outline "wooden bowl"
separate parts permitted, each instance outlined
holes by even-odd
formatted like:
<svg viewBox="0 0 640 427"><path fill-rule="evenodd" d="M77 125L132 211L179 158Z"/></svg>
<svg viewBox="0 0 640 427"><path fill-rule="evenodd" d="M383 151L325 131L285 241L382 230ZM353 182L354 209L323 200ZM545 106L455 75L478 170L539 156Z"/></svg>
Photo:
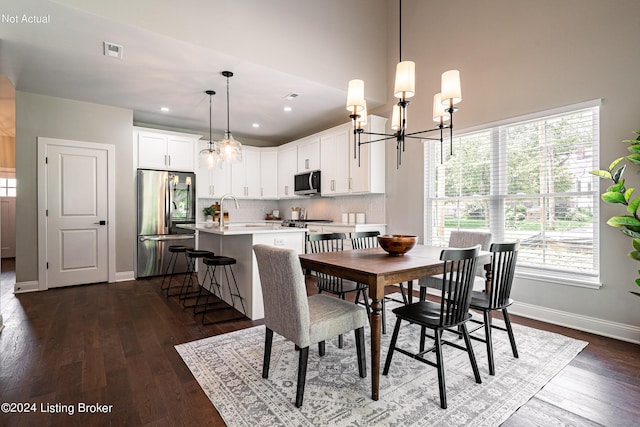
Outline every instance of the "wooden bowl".
<svg viewBox="0 0 640 427"><path fill-rule="evenodd" d="M416 244L417 240L417 236L413 235L378 235L378 241L381 248L393 256L398 256L403 255L412 249Z"/></svg>

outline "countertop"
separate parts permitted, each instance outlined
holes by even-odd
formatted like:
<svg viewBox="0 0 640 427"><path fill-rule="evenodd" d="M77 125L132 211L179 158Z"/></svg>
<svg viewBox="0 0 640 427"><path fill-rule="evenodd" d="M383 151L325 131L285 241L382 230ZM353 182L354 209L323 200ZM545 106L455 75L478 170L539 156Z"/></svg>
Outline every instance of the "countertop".
<svg viewBox="0 0 640 427"><path fill-rule="evenodd" d="M237 224L231 223L229 225L225 225L221 231L217 223L208 222L206 223L200 223L179 225L179 227L196 231L220 235L236 235L257 234L280 233L299 233L309 231L305 228L283 227L278 223L273 224L257 223L241 223Z"/></svg>

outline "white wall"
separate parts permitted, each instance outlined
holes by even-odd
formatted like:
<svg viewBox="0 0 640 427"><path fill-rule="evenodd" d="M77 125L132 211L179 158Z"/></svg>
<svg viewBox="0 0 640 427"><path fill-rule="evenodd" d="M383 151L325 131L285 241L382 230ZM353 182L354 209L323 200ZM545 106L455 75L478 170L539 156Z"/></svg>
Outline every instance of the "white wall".
<svg viewBox="0 0 640 427"><path fill-rule="evenodd" d="M48 137L109 144L116 145L116 272L133 272L133 253L135 233L134 190L132 135L132 111L125 109L17 91L16 96L16 175L19 189L16 204L16 283L38 281L37 224L37 137Z"/></svg>
<svg viewBox="0 0 640 427"><path fill-rule="evenodd" d="M629 154L621 140L634 137L633 130L640 128L640 99L637 88L640 58L637 54L637 45L640 38L640 2L633 0L541 0L535 1L485 0L481 2L462 0L430 1L404 1L402 58L416 61L417 94L412 100L408 115L411 132L430 126L432 95L439 91L440 72L454 68L461 70L463 100L454 119L458 129L599 98L603 98L600 127L600 164L607 165L615 158ZM640 264L627 259L627 252L631 249L630 240L605 224L606 219L621 211L601 202L601 252L600 257L602 289L594 290L530 280L517 280L512 296L520 302L572 314L577 319L584 317L631 326L630 333L640 342L640 299L628 293L638 289L634 282ZM395 148L387 145L387 220L390 232L422 233L423 183L422 149L419 143L410 143L401 170L395 171ZM397 2L389 2L388 11L396 20L396 30L390 25L388 83L391 88L397 54ZM627 178L640 187L640 179L630 170ZM392 98L384 111L391 110Z"/></svg>

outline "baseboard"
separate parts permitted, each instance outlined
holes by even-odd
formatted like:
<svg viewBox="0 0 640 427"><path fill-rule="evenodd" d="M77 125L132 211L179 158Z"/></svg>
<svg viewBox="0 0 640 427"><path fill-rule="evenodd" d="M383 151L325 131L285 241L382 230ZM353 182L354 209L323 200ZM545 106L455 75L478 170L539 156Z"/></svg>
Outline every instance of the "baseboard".
<svg viewBox="0 0 640 427"><path fill-rule="evenodd" d="M640 344L640 327L632 325L624 324L567 312L515 301L509 309L509 313L516 315L578 330L624 341L636 344ZM441 291L428 288L427 293L439 296Z"/></svg>
<svg viewBox="0 0 640 427"><path fill-rule="evenodd" d="M509 313L566 327L620 340L637 344L640 344L640 327L581 315L515 301L509 309Z"/></svg>
<svg viewBox="0 0 640 427"><path fill-rule="evenodd" d="M127 271L123 272L116 272L115 277L115 282L118 282L135 280L135 275L133 271Z"/></svg>
<svg viewBox="0 0 640 427"><path fill-rule="evenodd" d="M22 293L38 291L40 290L38 281L29 281L27 282L22 282L16 283L14 289L14 293Z"/></svg>

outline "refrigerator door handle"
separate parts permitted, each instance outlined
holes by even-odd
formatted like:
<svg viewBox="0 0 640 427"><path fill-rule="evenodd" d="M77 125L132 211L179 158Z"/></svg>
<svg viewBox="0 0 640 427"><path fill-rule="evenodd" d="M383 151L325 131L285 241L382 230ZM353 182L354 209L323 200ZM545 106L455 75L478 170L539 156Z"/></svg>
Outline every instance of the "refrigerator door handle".
<svg viewBox="0 0 640 427"><path fill-rule="evenodd" d="M174 235L152 236L140 236L138 240L142 242L147 241L156 241L179 240L185 240L194 239L196 235L192 234L186 234L182 235Z"/></svg>
<svg viewBox="0 0 640 427"><path fill-rule="evenodd" d="M165 183L164 193L165 207L165 233L169 232L171 228L171 212L172 210L170 205L171 201L170 187L169 180L166 180Z"/></svg>

